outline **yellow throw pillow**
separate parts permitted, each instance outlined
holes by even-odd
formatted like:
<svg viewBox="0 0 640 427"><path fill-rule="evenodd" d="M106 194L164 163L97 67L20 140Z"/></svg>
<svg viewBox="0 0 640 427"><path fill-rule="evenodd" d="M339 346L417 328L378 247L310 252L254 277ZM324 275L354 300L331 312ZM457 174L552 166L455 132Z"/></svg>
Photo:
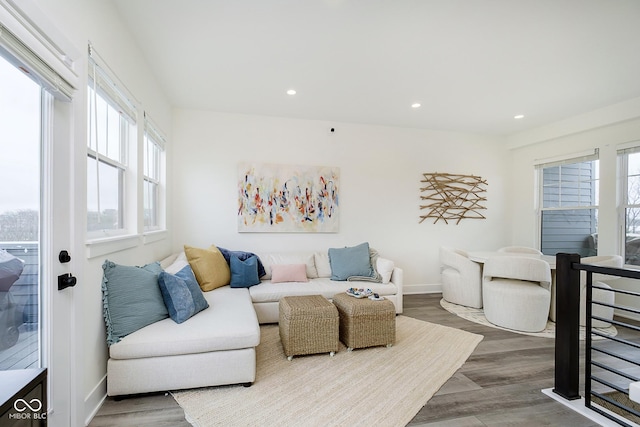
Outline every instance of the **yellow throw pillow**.
<svg viewBox="0 0 640 427"><path fill-rule="evenodd" d="M184 245L185 254L190 265L200 286L203 291L210 291L216 288L230 284L230 268L222 254L214 244L209 249L202 249Z"/></svg>

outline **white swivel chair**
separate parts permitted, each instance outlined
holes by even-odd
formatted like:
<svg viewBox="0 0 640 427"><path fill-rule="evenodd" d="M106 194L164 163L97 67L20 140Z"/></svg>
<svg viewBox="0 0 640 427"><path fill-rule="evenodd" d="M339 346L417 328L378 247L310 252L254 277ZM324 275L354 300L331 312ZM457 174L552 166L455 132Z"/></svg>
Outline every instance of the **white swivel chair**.
<svg viewBox="0 0 640 427"><path fill-rule="evenodd" d="M514 257L493 257L488 259L484 266L483 277L483 296L484 314L488 321L498 326L510 329L527 332L539 332L544 330L548 319L551 297L551 273L549 264L542 260L534 258L512 256Z"/></svg>
<svg viewBox="0 0 640 427"><path fill-rule="evenodd" d="M621 256L615 255L609 255L605 256L582 257L580 263L601 266L619 268L623 268L623 260ZM586 272L581 272L580 289L580 326L586 326ZM615 292L606 290L593 288L592 293L592 300L608 304L614 305L615 301ZM592 314L605 319L612 320L614 313L614 308L596 304L592 304ZM595 273L591 276L593 285L599 286L604 288L611 289L611 286L601 281L614 279L614 277ZM592 327L602 328L611 326L611 323L593 319L592 322Z"/></svg>
<svg viewBox="0 0 640 427"><path fill-rule="evenodd" d="M440 247L440 253L442 288L443 298L447 301L452 303L475 308L482 308L481 265L468 259L466 251L445 247Z"/></svg>
<svg viewBox="0 0 640 427"><path fill-rule="evenodd" d="M503 247L497 250L499 251L497 252L519 253L523 253L534 254L542 255L542 252L534 248L527 247L521 246L510 246L506 247Z"/></svg>

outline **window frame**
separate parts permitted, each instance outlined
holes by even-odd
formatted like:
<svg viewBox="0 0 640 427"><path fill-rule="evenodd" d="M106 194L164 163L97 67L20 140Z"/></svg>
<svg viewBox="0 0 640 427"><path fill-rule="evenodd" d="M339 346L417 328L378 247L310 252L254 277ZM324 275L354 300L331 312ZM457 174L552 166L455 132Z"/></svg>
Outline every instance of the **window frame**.
<svg viewBox="0 0 640 427"><path fill-rule="evenodd" d="M166 139L145 111L144 118L142 179L143 185L142 195L143 199L141 216L143 231L146 234L165 229L164 223L166 215L166 209L164 189L164 170L166 165L165 148ZM148 225L146 219L146 208L149 194L145 193L145 189L147 184L153 187L152 208L152 216L154 219L152 224ZM153 164L153 174L149 173L150 165Z"/></svg>
<svg viewBox="0 0 640 427"><path fill-rule="evenodd" d="M627 263L627 209L640 209L640 200L636 203L629 203L629 177L632 176L640 177L640 170L630 176L628 155L636 154L640 154L640 141L634 141L626 144L623 148L617 150L617 159L619 183L618 224L618 240L619 254L622 255L624 266L636 269L640 268L640 264L631 264Z"/></svg>
<svg viewBox="0 0 640 427"><path fill-rule="evenodd" d="M565 156L560 158L541 160L535 164L537 183L537 198L536 203L537 227L537 237L538 249L543 250L543 229L544 223L543 218L544 212L562 212L584 210L595 210L596 218L599 212L600 197L599 196L600 179L599 149L594 149L593 151ZM579 204L563 205L562 198L562 194L559 194L559 199L557 206L545 207L545 188L550 188L544 184L544 170L556 167L561 167L588 162L596 160L597 178L590 180L596 188L591 190L595 192L595 204L585 205ZM560 179L559 184L559 188L561 191L563 182L571 182ZM596 234L598 229L598 223L596 226Z"/></svg>
<svg viewBox="0 0 640 427"><path fill-rule="evenodd" d="M137 108L132 96L124 89L124 85L113 75L90 44L87 88L87 183L92 182L91 186L87 184L87 222L86 231L88 244L99 243L101 240L137 236L138 228L136 217L136 201L137 197L135 160L137 159L136 151L138 146L137 127ZM117 227L111 228L90 229L91 224L89 203L91 187L95 186L93 198L98 198L98 210L102 210L100 203L100 166L114 168L118 176L116 200L118 207ZM118 148L118 156L109 155L110 142L109 137L109 118L113 118L114 110L118 118L117 144ZM104 122L107 139L104 151L101 147L99 138L105 135L96 135L95 125L103 120L96 115L100 113L105 115ZM89 181L89 162L96 162L95 174L95 182ZM106 110L99 111L98 102L106 104ZM130 243L124 247L131 247ZM95 147L91 144L95 141Z"/></svg>

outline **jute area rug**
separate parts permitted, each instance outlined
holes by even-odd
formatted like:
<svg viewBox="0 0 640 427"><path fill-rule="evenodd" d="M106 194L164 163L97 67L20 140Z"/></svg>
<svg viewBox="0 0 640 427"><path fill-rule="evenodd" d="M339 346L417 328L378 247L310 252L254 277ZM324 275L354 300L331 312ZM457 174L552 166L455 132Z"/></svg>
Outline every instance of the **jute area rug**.
<svg viewBox="0 0 640 427"><path fill-rule="evenodd" d="M489 322L486 318L482 309L478 309L455 304L449 302L441 299L440 304L443 308L453 314L470 321L487 326L512 332L526 335L549 338L555 338L555 323L549 320L544 330L536 333L519 331L500 327ZM593 328L606 336L617 336L617 329L613 325L606 328ZM580 327L579 340L585 340L585 336L586 327ZM601 337L593 335L592 338L594 340L605 339Z"/></svg>
<svg viewBox="0 0 640 427"><path fill-rule="evenodd" d="M172 395L185 412L186 419L196 427L218 426L405 426L438 390L465 362L483 337L479 335L398 315L396 325L396 343L391 347L375 347L347 352L343 344L333 358L326 354L295 357L290 361L284 356L277 325L265 325L261 327L261 342L257 349L257 377L252 387L232 386L213 387L176 392Z"/></svg>

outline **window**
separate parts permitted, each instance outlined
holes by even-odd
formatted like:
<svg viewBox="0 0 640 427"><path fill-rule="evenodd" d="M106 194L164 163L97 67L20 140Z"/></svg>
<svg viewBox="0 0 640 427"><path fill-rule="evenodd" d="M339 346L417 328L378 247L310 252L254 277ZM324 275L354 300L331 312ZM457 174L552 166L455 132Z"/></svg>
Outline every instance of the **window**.
<svg viewBox="0 0 640 427"><path fill-rule="evenodd" d="M43 97L51 97L39 84L30 78L28 73L21 70L9 62L0 54L0 139L0 226L0 260L3 266L0 270L0 364L0 370L35 368L42 366L38 336L40 328L39 317L40 297L40 261L39 246L42 229L40 225L41 205L41 175L42 127L49 103Z"/></svg>
<svg viewBox="0 0 640 427"><path fill-rule="evenodd" d="M129 169L128 164L129 141L135 142L135 124L136 110L126 93L114 83L115 79L104 71L105 67L101 67L96 61L97 54L90 48L88 98L87 197L87 229L89 237L101 237L128 233L127 228L136 228L128 224L126 207Z"/></svg>
<svg viewBox="0 0 640 427"><path fill-rule="evenodd" d="M596 151L594 155L538 165L540 177L540 233L541 251L547 255L554 255L560 252L577 253L584 257L597 254L598 189L599 171L599 164Z"/></svg>
<svg viewBox="0 0 640 427"><path fill-rule="evenodd" d="M143 180L143 204L144 226L144 231L153 231L161 228L161 197L161 189L162 169L164 165L164 138L157 129L145 112L144 152L143 171L144 175Z"/></svg>
<svg viewBox="0 0 640 427"><path fill-rule="evenodd" d="M621 208L624 222L623 234L620 239L623 243L623 256L626 264L633 265L640 265L640 146L618 151L620 163L622 181L620 186L622 193L622 204Z"/></svg>

